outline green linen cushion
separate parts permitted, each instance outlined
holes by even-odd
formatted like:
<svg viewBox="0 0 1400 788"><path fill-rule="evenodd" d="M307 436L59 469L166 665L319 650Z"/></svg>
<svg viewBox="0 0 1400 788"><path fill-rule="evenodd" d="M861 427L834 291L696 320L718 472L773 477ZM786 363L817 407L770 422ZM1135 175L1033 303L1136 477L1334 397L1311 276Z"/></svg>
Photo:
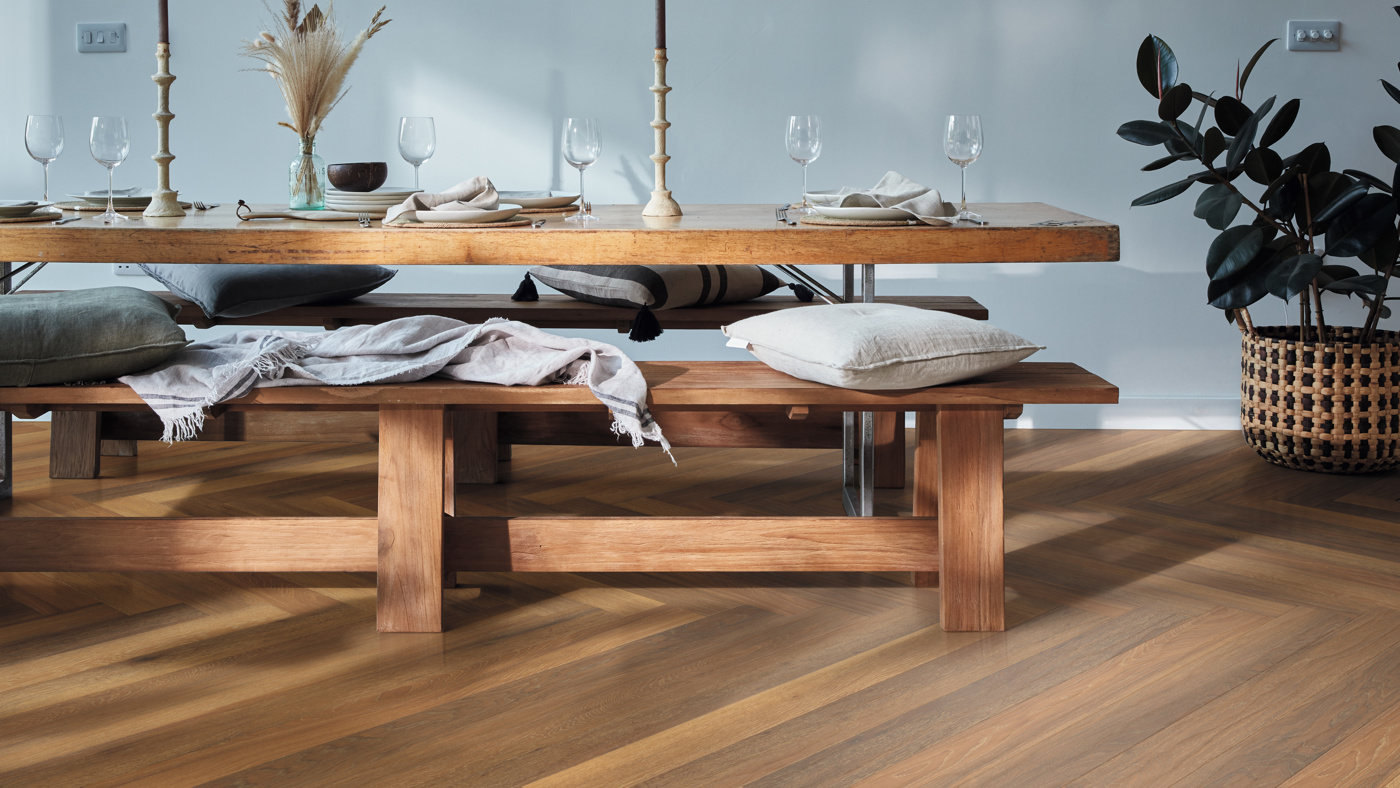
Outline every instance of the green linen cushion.
<svg viewBox="0 0 1400 788"><path fill-rule="evenodd" d="M231 264L189 265L141 264L140 268L175 294L197 304L208 317L242 318L257 315L296 305L347 300L372 291L389 281L397 273L392 269L375 265L243 265Z"/></svg>
<svg viewBox="0 0 1400 788"><path fill-rule="evenodd" d="M964 380L1014 364L1043 348L996 326L953 314L893 304L845 303L786 310L747 318L723 327L731 346L744 347L769 366L796 377L842 388L869 390L893 390L919 388Z"/></svg>
<svg viewBox="0 0 1400 788"><path fill-rule="evenodd" d="M145 291L126 286L32 294L0 295L0 386L25 386L111 379L153 367L187 345L184 333L172 318L179 308Z"/></svg>

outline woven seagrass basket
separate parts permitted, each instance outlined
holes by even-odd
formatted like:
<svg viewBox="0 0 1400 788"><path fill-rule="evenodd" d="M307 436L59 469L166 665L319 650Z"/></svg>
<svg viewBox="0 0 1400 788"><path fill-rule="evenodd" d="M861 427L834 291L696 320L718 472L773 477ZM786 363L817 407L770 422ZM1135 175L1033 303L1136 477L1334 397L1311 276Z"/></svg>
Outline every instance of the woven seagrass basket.
<svg viewBox="0 0 1400 788"><path fill-rule="evenodd" d="M1377 330L1374 344L1358 344L1359 329L1333 328L1333 342L1297 342L1297 327L1257 327L1242 338L1241 422L1249 446L1268 461L1286 467L1317 472L1350 474L1383 471L1400 466L1400 332Z"/></svg>

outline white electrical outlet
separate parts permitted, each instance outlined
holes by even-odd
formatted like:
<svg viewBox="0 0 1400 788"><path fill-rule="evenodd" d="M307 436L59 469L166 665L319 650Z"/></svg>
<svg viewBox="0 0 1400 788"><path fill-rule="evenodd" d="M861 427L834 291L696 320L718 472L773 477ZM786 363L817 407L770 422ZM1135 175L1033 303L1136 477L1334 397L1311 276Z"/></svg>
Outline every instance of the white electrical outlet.
<svg viewBox="0 0 1400 788"><path fill-rule="evenodd" d="M135 264L113 264L113 273L118 276L132 276L134 277L145 276L145 273Z"/></svg>

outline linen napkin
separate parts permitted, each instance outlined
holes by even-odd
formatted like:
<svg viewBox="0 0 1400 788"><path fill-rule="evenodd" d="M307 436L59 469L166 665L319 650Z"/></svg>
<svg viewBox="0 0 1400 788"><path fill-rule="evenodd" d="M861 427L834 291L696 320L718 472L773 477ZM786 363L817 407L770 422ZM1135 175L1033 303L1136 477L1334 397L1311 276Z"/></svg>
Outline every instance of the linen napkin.
<svg viewBox="0 0 1400 788"><path fill-rule="evenodd" d="M931 220L954 221L958 212L952 204L944 201L938 191L922 185L894 171L885 174L874 187L867 189L842 188L826 203L838 207L871 207L894 208L905 210L926 223Z"/></svg>
<svg viewBox="0 0 1400 788"><path fill-rule="evenodd" d="M389 208L383 223L395 222L404 223L419 222L412 213L422 210L451 210L455 211L474 210L495 210L499 208L499 194L489 179L483 176L478 176L462 182L439 194L421 192L411 195L402 203Z"/></svg>

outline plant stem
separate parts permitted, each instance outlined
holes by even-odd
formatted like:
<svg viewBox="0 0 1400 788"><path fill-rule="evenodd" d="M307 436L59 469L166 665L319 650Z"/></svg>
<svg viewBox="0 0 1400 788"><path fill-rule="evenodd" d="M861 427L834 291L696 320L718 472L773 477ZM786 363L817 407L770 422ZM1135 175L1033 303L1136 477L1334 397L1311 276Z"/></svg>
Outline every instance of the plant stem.
<svg viewBox="0 0 1400 788"><path fill-rule="evenodd" d="M1361 341L1368 344L1374 341L1374 338L1386 299L1384 295L1392 278L1396 264L1392 263L1387 270L1380 294L1376 295L1366 322Z"/></svg>
<svg viewBox="0 0 1400 788"><path fill-rule="evenodd" d="M1315 304L1316 323L1318 334L1318 342L1325 343L1328 341L1321 299L1321 292L1315 281L1310 284L1308 289Z"/></svg>
<svg viewBox="0 0 1400 788"><path fill-rule="evenodd" d="M1172 127L1181 141L1198 161L1221 183L1226 185L1232 192L1240 197L1244 205L1250 208L1259 216L1268 220L1293 240L1295 244L1302 244L1302 239L1288 225L1270 216L1246 196L1230 181L1218 173L1214 167L1206 162L1201 154L1189 143L1181 132L1177 120L1172 120Z"/></svg>

